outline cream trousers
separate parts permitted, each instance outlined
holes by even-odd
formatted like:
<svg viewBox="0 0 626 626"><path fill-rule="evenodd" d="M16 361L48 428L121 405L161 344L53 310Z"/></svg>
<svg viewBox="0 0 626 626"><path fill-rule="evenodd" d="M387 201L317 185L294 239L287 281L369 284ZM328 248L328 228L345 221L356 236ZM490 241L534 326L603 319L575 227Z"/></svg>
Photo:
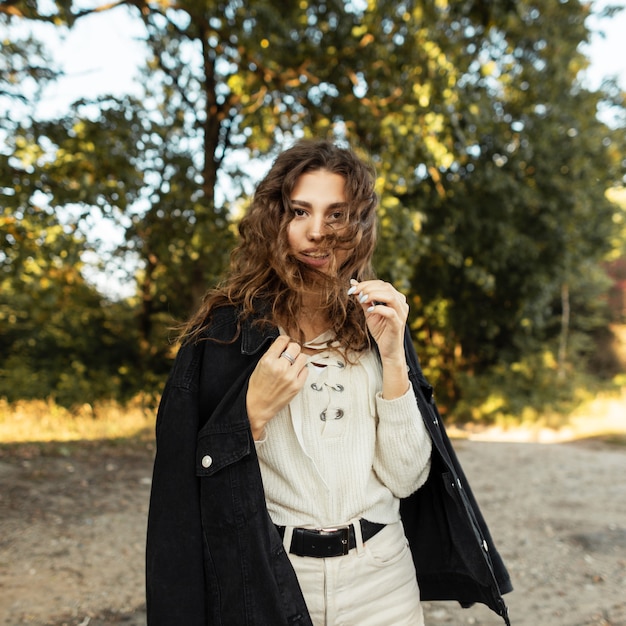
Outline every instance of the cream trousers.
<svg viewBox="0 0 626 626"><path fill-rule="evenodd" d="M357 545L348 555L328 558L301 557L289 554L313 622L314 626L424 626L424 621L413 561L401 522L386 526L365 544L363 544L358 520L354 525ZM284 537L284 544L287 552L291 543L293 529L287 526Z"/></svg>

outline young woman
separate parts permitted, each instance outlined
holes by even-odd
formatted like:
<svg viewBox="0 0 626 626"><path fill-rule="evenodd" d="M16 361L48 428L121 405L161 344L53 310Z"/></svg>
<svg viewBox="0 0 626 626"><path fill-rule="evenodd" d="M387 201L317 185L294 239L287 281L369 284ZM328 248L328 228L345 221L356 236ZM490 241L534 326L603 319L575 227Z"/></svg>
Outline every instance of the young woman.
<svg viewBox="0 0 626 626"><path fill-rule="evenodd" d="M352 152L325 141L302 141L281 154L257 189L251 206L240 225L241 242L233 254L230 273L223 284L209 293L183 333L182 345L162 398L157 421L157 449L149 516L147 554L148 625L213 625L418 626L423 623L421 599L456 599L462 603L484 602L508 620L501 594L510 590L510 582L440 422L428 383L424 380L406 328L407 299L389 284L375 278L370 265L376 238L375 172Z"/></svg>

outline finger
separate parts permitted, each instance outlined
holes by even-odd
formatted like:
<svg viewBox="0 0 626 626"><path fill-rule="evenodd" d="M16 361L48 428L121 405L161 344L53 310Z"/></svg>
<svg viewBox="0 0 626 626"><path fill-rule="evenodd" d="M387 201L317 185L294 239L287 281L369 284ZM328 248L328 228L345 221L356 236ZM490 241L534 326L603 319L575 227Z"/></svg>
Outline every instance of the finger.
<svg viewBox="0 0 626 626"><path fill-rule="evenodd" d="M278 358L282 352L286 349L291 340L291 338L287 335L279 335L274 341L268 349L266 355L267 353L270 357L274 357Z"/></svg>
<svg viewBox="0 0 626 626"><path fill-rule="evenodd" d="M303 381L307 378L309 371L307 367L308 359L307 355L304 353L300 353L297 358L293 366L297 373L297 378Z"/></svg>
<svg viewBox="0 0 626 626"><path fill-rule="evenodd" d="M409 307L404 296L394 290L392 292L384 291L378 291L371 294L368 299L361 304L367 316L374 313L390 319L395 317L404 322L408 316Z"/></svg>
<svg viewBox="0 0 626 626"><path fill-rule="evenodd" d="M375 314L381 317L386 318L390 320L401 320L404 316L402 311L395 308L379 302L374 302L365 308L365 313L366 317Z"/></svg>
<svg viewBox="0 0 626 626"><path fill-rule="evenodd" d="M404 298L390 285L386 284L381 285L375 285L362 288L360 292L356 295L359 303L366 307L372 304L382 304L389 305L400 304Z"/></svg>
<svg viewBox="0 0 626 626"><path fill-rule="evenodd" d="M386 284L379 280L368 280L359 282L355 279L351 279L349 288L347 292L348 295L354 295L358 298L359 295L365 291L375 288L377 284Z"/></svg>
<svg viewBox="0 0 626 626"><path fill-rule="evenodd" d="M409 312L409 306L405 299L396 297L393 297L384 302L382 296L378 295L362 305L366 308L366 311L370 311L373 307L379 310L383 308L393 311L402 316Z"/></svg>
<svg viewBox="0 0 626 626"><path fill-rule="evenodd" d="M374 287L376 281L367 281L359 282L354 279L350 280L350 286L347 292L347 296L354 296L357 301L362 305L368 302L370 298L370 292Z"/></svg>
<svg viewBox="0 0 626 626"><path fill-rule="evenodd" d="M367 307L374 305L382 305L390 307L396 310L401 311L408 307L407 301L405 297L398 293L394 294L389 294L378 292L376 293L368 294L368 298L362 302L362 306Z"/></svg>
<svg viewBox="0 0 626 626"><path fill-rule="evenodd" d="M301 351L300 345L294 342L290 342L280 354L278 358L284 358L291 365L295 365L296 361L300 355Z"/></svg>

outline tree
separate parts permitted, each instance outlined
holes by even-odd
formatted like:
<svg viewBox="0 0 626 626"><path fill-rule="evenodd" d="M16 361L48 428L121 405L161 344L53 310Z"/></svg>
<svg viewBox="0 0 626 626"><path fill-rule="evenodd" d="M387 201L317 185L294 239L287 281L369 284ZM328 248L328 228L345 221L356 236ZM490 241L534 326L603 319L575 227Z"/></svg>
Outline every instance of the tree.
<svg viewBox="0 0 626 626"><path fill-rule="evenodd" d="M596 118L604 93L591 93L582 87L579 78L586 61L578 49L588 36L584 23L589 8L574 2L518 4L516 13L488 21L478 41L473 35L466 46L483 51L466 66L461 99L467 106L449 116L456 129L457 162L444 175L445 196L433 189L423 231L431 243L430 252L418 261L414 283L428 308L442 311L441 302L446 302L444 319L424 322L444 335L452 370L461 366L479 372L495 364L510 364L545 347L559 332L563 341L570 320L562 314L562 305L569 306L563 296L572 291L574 281L584 291L581 279L607 251L615 208L603 194L623 176L623 140ZM573 324L585 328L585 308L578 308ZM458 389L450 388L449 393L458 395Z"/></svg>
<svg viewBox="0 0 626 626"><path fill-rule="evenodd" d="M623 107L622 94L584 90L578 77L586 62L578 46L589 36L584 22L590 8L577 2L422 2L287 2L279 6L263 0L248 6L239 1L190 0L152 3L141 0L81 11L72 4L58 4L54 14L41 17L70 25L90 12L102 10L130 11L144 22L149 53L142 98L106 98L77 102L64 119L24 124L13 134L19 139L2 154L22 192L12 195L12 206L26 214L35 197L44 197L51 208L72 207L79 231L87 229L93 210L123 226L127 240L121 252L139 259L137 325L144 367L150 367L164 356L165 326L188 315L207 286L219 278L232 244L241 198L251 191L246 164L299 136L328 136L349 142L372 155L379 172L378 189L381 195L381 243L376 260L380 275L402 285L413 303L412 325L430 374L440 371L450 398L458 396L457 369L482 372L496 363L511 363L571 330L561 311L562 294L576 290L573 278L602 255L611 233L612 207L603 192L623 175L623 143L595 117L602 99L610 96L617 107ZM34 2L21 14L36 19L38 6ZM0 14L21 5L4 1Z"/></svg>

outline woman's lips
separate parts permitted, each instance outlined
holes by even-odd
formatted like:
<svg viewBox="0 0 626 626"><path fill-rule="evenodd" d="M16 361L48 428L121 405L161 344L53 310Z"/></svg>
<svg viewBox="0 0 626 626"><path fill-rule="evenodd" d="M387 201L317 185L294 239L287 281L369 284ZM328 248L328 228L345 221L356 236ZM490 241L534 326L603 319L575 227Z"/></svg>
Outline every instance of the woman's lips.
<svg viewBox="0 0 626 626"><path fill-rule="evenodd" d="M328 253L325 253L309 251L310 252L301 252L299 256L300 260L304 263L310 266L317 268L323 267L328 263L330 256Z"/></svg>

